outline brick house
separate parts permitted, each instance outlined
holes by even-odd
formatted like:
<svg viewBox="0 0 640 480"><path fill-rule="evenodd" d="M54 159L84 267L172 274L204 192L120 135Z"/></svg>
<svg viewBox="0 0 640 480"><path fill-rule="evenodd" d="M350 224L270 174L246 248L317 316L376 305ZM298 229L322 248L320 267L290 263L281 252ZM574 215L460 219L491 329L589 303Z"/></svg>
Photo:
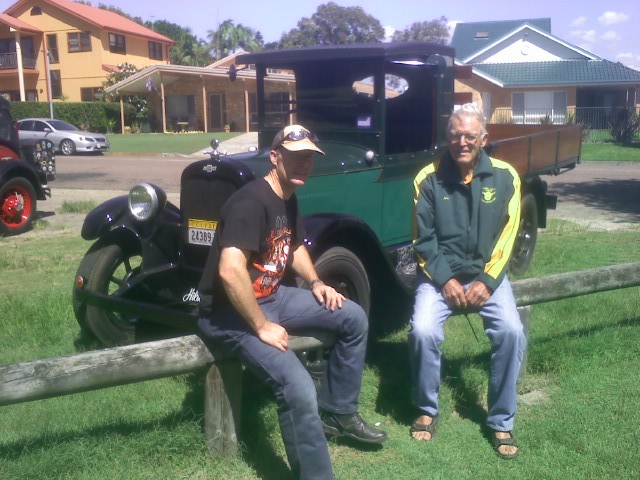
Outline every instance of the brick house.
<svg viewBox="0 0 640 480"><path fill-rule="evenodd" d="M110 71L117 71L117 65L126 62L139 68L154 64L169 64L169 47L175 45L174 41L116 13L67 0L19 0L0 14L0 93L12 101L48 101L52 99L66 99L70 101L91 101L100 96L103 82Z"/></svg>
<svg viewBox="0 0 640 480"><path fill-rule="evenodd" d="M603 58L552 35L550 18L463 23L456 24L451 43L456 50L456 63L474 67L471 78L456 81L456 92L466 93L466 99L476 101L483 105L486 116L493 122L537 123L547 121L558 123L574 120L586 122L594 128L605 128L616 112L622 109L637 109L640 105L640 72Z"/></svg>
<svg viewBox="0 0 640 480"><path fill-rule="evenodd" d="M257 130L256 72L249 66L239 66L235 72L235 79L230 77L230 68L235 69L235 57L247 52L240 51L206 67L194 67L174 65L153 65L108 88L105 92L117 94L120 98L132 95L145 96L148 102L152 130L162 132L188 130L211 132L227 130L248 132ZM267 84L268 95L289 98L293 97L295 79L288 72L274 71L269 73Z"/></svg>

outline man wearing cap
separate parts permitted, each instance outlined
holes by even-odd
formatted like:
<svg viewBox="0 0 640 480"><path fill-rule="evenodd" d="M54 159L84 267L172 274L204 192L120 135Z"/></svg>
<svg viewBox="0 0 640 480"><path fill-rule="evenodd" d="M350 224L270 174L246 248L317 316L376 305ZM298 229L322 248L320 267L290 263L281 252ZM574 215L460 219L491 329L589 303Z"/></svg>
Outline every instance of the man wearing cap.
<svg viewBox="0 0 640 480"><path fill-rule="evenodd" d="M297 124L282 129L274 138L270 152L271 169L266 176L250 182L231 196L222 210L218 228L199 288L201 299L199 326L204 339L222 343L235 352L255 375L273 389L277 402L280 425L290 466L295 478L332 479L333 475L325 435L349 437L367 443L383 443L386 439L386 433L366 423L358 414L358 399L362 380L368 328L367 316L359 305L349 300L319 279L303 241L305 234L294 191L305 183L312 170L314 153L324 154L309 131ZM326 330L335 333L337 341L329 356L321 388L317 396L311 376L288 346L288 333L312 328ZM292 268L310 287L311 291L279 284L287 268Z"/></svg>

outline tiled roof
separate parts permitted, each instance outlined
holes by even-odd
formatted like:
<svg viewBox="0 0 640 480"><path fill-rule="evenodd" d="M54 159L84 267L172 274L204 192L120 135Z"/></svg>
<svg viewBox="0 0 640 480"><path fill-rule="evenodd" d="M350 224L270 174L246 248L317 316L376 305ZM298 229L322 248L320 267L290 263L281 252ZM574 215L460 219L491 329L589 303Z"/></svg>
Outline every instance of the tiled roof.
<svg viewBox="0 0 640 480"><path fill-rule="evenodd" d="M509 34L524 24L528 24L534 26L543 31L551 33L551 18L536 18L534 19L526 19L502 21L473 22L465 23L458 23L455 27L450 46L456 49L456 57L460 59L464 59L492 44L501 38Z"/></svg>
<svg viewBox="0 0 640 480"><path fill-rule="evenodd" d="M103 29L132 35L163 43L176 44L173 40L139 24L127 18L113 12L80 3L74 2L67 0L39 0L43 4L49 4L57 7L64 11L89 23L97 26ZM25 2L20 0L8 8L5 12L9 15Z"/></svg>
<svg viewBox="0 0 640 480"><path fill-rule="evenodd" d="M488 64L473 64L473 72L478 74L504 87L516 87L568 85L584 86L602 84L640 84L640 72L618 63L605 60L565 60L561 61Z"/></svg>
<svg viewBox="0 0 640 480"><path fill-rule="evenodd" d="M0 23L7 25L19 31L26 31L30 32L41 33L39 29L22 21L22 20L18 19L4 13L0 13Z"/></svg>

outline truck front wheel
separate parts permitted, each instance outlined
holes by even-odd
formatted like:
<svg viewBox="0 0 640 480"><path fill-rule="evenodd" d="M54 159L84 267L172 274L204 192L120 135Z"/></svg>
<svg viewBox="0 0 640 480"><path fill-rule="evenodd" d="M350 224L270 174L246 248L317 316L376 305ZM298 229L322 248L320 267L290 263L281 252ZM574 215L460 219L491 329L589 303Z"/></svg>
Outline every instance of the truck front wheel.
<svg viewBox="0 0 640 480"><path fill-rule="evenodd" d="M140 253L130 248L113 243L98 243L87 252L78 269L77 276L83 277L86 282L85 289L107 295L118 295L118 289L139 272L141 261ZM134 343L138 340L140 324L138 318L132 318L94 306L85 305L74 296L73 303L76 318L81 327L87 330L106 346L126 345Z"/></svg>
<svg viewBox="0 0 640 480"><path fill-rule="evenodd" d="M538 216L537 205L535 197L529 193L522 198L521 205L521 214L519 228L509 268L510 273L517 275L525 273L528 269L531 263L537 239L538 221Z"/></svg>
<svg viewBox="0 0 640 480"><path fill-rule="evenodd" d="M370 311L371 302L370 295L370 285L367 273L365 267L356 255L350 251L342 247L333 247L322 254L315 263L315 267L318 275L326 284L330 285L349 299L359 304L368 315Z"/></svg>
<svg viewBox="0 0 640 480"><path fill-rule="evenodd" d="M8 180L4 185L0 186L0 236L5 235L18 235L28 230L31 226L34 220L37 209L37 199L34 187L27 179L20 177L15 177Z"/></svg>

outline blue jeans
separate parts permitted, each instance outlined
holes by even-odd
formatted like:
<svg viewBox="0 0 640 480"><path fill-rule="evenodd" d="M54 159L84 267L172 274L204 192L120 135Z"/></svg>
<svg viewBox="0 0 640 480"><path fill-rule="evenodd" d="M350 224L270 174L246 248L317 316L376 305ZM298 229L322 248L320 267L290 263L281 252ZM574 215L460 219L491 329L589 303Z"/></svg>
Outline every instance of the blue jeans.
<svg viewBox="0 0 640 480"><path fill-rule="evenodd" d="M223 344L239 356L247 368L274 391L277 404L280 425L289 463L295 478L312 479L333 479L333 474L327 445L317 406L329 412L344 414L357 412L367 343L368 321L366 314L358 304L348 300L344 303L342 308L331 312L318 303L308 290L284 286L280 286L276 293L259 301L260 306L268 319L283 326L291 334L303 333L305 329L325 329L335 333L337 337L337 343L330 353L321 390L317 396L312 379L295 354L289 348L285 353L262 342L239 314L231 306L215 309L212 318L201 317L197 323L206 340L213 340Z"/></svg>
<svg viewBox="0 0 640 480"><path fill-rule="evenodd" d="M526 340L509 281L506 276L479 313L483 320L484 329L492 344L491 365L488 390L488 410L487 424L491 429L499 431L512 431L514 422L516 409L516 384L525 348ZM419 283L416 291L413 315L410 322L409 341L410 358L414 391L413 400L416 406L425 414L433 416L438 414L438 397L441 373L441 353L440 346L444 340L444 324L453 312L442 296L441 290L428 281L422 274L418 276Z"/></svg>

